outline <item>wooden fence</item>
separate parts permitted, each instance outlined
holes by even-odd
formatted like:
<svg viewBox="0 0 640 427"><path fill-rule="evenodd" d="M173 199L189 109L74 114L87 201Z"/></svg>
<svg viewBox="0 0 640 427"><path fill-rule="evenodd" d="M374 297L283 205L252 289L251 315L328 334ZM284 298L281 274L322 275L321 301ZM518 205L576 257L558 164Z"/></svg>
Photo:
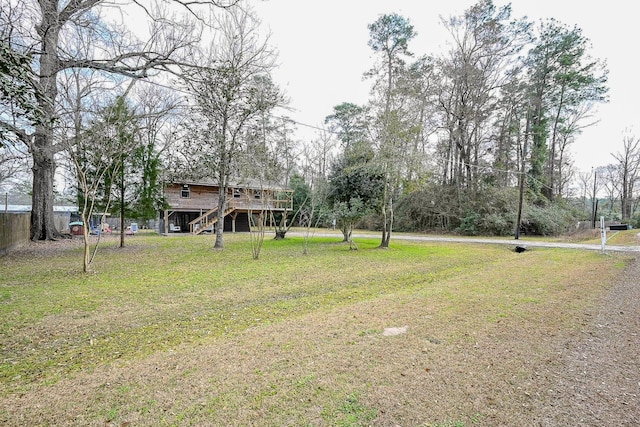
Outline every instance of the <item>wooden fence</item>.
<svg viewBox="0 0 640 427"><path fill-rule="evenodd" d="M11 248L28 243L30 235L30 213L8 213L0 212L0 256L5 255Z"/></svg>
<svg viewBox="0 0 640 427"><path fill-rule="evenodd" d="M12 248L29 242L30 234L30 222L31 212L0 212L0 256L5 255ZM54 222L56 229L64 233L69 233L69 229L70 213L66 212L54 212Z"/></svg>

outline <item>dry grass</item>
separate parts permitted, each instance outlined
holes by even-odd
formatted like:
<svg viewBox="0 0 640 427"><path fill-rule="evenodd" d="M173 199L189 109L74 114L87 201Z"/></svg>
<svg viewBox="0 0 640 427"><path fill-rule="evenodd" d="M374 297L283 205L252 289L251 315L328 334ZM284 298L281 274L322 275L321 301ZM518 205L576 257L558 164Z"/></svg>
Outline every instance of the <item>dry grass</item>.
<svg viewBox="0 0 640 427"><path fill-rule="evenodd" d="M422 425L479 426L535 424L538 409L546 404L563 348L580 330L594 306L620 274L629 258L568 250L531 250L521 255L496 246L395 242L389 251L375 249L377 241L361 240L357 253L331 239L313 239L308 256L302 256L302 239L265 242L262 259L252 261L247 236L229 236L224 251L212 251L212 240L205 237L150 237L131 239L125 251L105 245L92 275L79 274L81 258L77 248L61 248L52 253L34 250L0 259L1 368L0 422L8 426L37 425L216 425L293 426ZM407 326L405 335L383 336L384 328Z"/></svg>
<svg viewBox="0 0 640 427"><path fill-rule="evenodd" d="M634 229L630 230L618 231L607 231L607 244L610 244L620 246L635 246L640 245L639 231Z"/></svg>
<svg viewBox="0 0 640 427"><path fill-rule="evenodd" d="M606 231L607 245L622 246L636 246L640 245L639 231L634 229L630 230L616 231L607 230ZM563 241L575 243L600 244L602 237L600 229L590 229L588 230L582 230L567 236L562 236L558 238L558 241Z"/></svg>

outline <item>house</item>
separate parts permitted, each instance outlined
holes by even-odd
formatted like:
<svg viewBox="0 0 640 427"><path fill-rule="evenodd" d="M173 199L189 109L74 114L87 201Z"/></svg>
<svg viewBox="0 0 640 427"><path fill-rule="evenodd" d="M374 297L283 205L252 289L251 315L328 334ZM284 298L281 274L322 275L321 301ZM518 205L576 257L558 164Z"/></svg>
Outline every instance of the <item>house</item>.
<svg viewBox="0 0 640 427"><path fill-rule="evenodd" d="M203 180L196 182L187 181L165 184L164 193L168 208L161 213L160 232L187 232L195 234L214 230L217 225L218 217L217 212L219 192L219 188L217 184ZM258 184L237 184L229 184L226 195L226 209L224 215L224 232L249 231L249 214L267 211L288 214L293 210L293 190L272 186L262 186Z"/></svg>

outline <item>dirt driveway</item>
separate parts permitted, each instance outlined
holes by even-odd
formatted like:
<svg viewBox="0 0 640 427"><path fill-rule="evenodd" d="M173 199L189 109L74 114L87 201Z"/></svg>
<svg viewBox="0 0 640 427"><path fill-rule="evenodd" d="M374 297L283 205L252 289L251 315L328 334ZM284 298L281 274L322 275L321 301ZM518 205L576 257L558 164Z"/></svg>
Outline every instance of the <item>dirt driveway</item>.
<svg viewBox="0 0 640 427"><path fill-rule="evenodd" d="M640 357L638 353L640 349L640 259L636 259L634 263L630 265L624 280L612 288L599 306L598 310L590 314L591 320L584 324L580 335L575 341L567 343L562 359L562 363L557 371L548 373L554 378L555 387L547 393L554 398L537 408L542 426L640 426Z"/></svg>

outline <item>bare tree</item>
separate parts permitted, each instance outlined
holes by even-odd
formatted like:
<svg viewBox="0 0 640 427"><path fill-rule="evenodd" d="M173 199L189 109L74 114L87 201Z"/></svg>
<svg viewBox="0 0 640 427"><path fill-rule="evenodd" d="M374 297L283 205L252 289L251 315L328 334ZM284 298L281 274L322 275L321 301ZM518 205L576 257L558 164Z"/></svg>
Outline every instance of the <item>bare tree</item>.
<svg viewBox="0 0 640 427"><path fill-rule="evenodd" d="M577 177L579 187L580 195L582 202L582 208L586 213L589 209L588 201L590 199L587 197L590 193L590 189L592 188L593 176L593 172L579 172Z"/></svg>
<svg viewBox="0 0 640 427"><path fill-rule="evenodd" d="M191 156L191 163L194 167L193 174L214 179L219 187L215 248L223 248L223 227L227 206L227 195L231 176L238 175L240 155L244 148L245 134L252 125L261 120L263 111L269 111L283 102L282 96L270 78L269 73L275 65L275 54L259 31L259 22L249 8L238 8L229 13L219 14L216 18L219 29L210 47L202 56L206 60L201 67L185 75L184 81L196 100L192 108L194 120L189 123L186 142Z"/></svg>
<svg viewBox="0 0 640 427"><path fill-rule="evenodd" d="M12 51L33 58L29 87L33 92L41 119L34 123L11 119L16 115L0 114L0 128L11 133L28 146L33 159L33 180L31 234L31 240L56 239L59 235L53 220L53 192L56 168L56 154L66 146L56 139L56 107L59 100L59 79L64 72L75 69L90 69L134 79L148 77L154 70L175 71L172 66L185 63L200 34L192 19L188 20L166 15L166 9L154 7L141 7L142 3L109 2L105 0L31 0L17 3L11 0L0 0L2 36ZM141 42L111 18L127 14L126 7L139 7L149 19L150 26L145 43ZM192 17L198 17L203 6L220 6L214 1L193 2L185 0L174 0L173 4L184 6ZM82 45L91 47L90 51L78 47Z"/></svg>
<svg viewBox="0 0 640 427"><path fill-rule="evenodd" d="M553 163L554 165L554 170L553 174L558 177L553 181L556 182L555 195L559 197L565 196L566 187L571 181L573 177L574 171L570 166L572 162L568 154L568 149L575 141L575 137L585 128L594 125L597 121L591 119L592 115L593 103L586 103L572 108L567 108L564 114L563 121L555 127L556 131L555 139L557 147L556 150L556 158Z"/></svg>
<svg viewBox="0 0 640 427"><path fill-rule="evenodd" d="M595 197L597 193L599 189L603 188L606 192L609 205L609 209L613 211L616 203L618 200L621 192L619 176L619 166L615 164L607 164L609 165L597 167L592 173L593 177L592 185L593 187L593 197ZM594 211L595 209L595 198L591 199L594 204Z"/></svg>
<svg viewBox="0 0 640 427"><path fill-rule="evenodd" d="M640 178L640 138L639 138L628 133L623 136L623 151L612 154L618 163L618 166L621 192L620 193L621 209L622 221L629 221L633 213L635 185Z"/></svg>
<svg viewBox="0 0 640 427"><path fill-rule="evenodd" d="M452 37L453 46L448 56L441 61L443 84L439 102L446 126L445 150L448 167L446 171L448 183L453 184L459 189L475 186L483 152L488 146L490 139L490 123L495 120L498 109L498 95L506 83L515 58L527 39L529 25L522 21L510 22L511 8L510 4L496 9L491 0L480 0L461 15L442 21Z"/></svg>
<svg viewBox="0 0 640 427"><path fill-rule="evenodd" d="M105 179L109 176L117 176L121 163L117 161L120 148L120 142L115 134L117 133L114 114L107 109L103 118L91 124L90 128L78 136L76 140L68 139L68 152L75 168L78 190L81 195L80 217L83 224L83 240L84 244L83 259L83 271L88 272L98 250L101 233L98 233L98 239L92 251L90 245L90 222L98 204L105 212L109 209L114 181Z"/></svg>
<svg viewBox="0 0 640 427"><path fill-rule="evenodd" d="M254 213L251 209L248 213L250 230L250 236L252 251L252 257L254 260L258 260L263 246L266 228L267 219L268 217L266 208Z"/></svg>

